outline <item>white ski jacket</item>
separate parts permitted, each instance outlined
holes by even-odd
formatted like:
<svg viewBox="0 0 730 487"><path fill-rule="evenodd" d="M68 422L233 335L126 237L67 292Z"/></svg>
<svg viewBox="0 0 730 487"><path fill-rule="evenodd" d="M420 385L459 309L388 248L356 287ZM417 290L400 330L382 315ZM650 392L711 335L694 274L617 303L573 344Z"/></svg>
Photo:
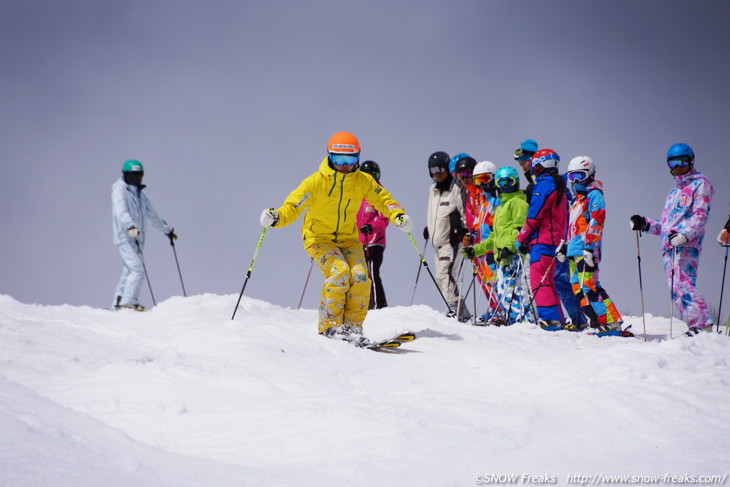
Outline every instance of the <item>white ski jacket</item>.
<svg viewBox="0 0 730 487"><path fill-rule="evenodd" d="M445 245L450 245L450 239L451 225L450 216L454 211L458 212L459 219L464 226L464 210L463 201L461 197L461 189L454 178L448 190L440 192L435 182L431 185L429 195L427 215L427 225L429 237L431 243L435 249L439 248Z"/></svg>
<svg viewBox="0 0 730 487"><path fill-rule="evenodd" d="M145 236L145 225L148 220L156 228L167 234L172 231L173 227L167 224L155 211L146 195L133 186L127 185L121 177L112 186L112 193L111 197L113 218L113 241L116 246L126 242L134 242L127 236L127 230L133 227L137 228L140 232L138 240L141 246L144 242Z"/></svg>

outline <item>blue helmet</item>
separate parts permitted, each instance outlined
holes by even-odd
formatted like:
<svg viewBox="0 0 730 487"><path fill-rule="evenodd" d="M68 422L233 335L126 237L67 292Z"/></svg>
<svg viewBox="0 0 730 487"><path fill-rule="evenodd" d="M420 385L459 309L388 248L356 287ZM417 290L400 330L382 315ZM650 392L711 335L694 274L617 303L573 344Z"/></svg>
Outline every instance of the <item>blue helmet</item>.
<svg viewBox="0 0 730 487"><path fill-rule="evenodd" d="M519 189L519 176L517 170L510 166L505 166L498 169L495 175L495 183L500 192L507 193L511 193Z"/></svg>
<svg viewBox="0 0 730 487"><path fill-rule="evenodd" d="M684 143L676 143L669 148L667 155L667 160L679 159L688 161L689 163L693 162L695 157L693 149L688 145Z"/></svg>
<svg viewBox="0 0 730 487"><path fill-rule="evenodd" d="M455 169L456 165L459 160L465 157L470 157L469 154L464 153L460 153L458 154L452 158L449 164L449 172L452 173L456 170Z"/></svg>

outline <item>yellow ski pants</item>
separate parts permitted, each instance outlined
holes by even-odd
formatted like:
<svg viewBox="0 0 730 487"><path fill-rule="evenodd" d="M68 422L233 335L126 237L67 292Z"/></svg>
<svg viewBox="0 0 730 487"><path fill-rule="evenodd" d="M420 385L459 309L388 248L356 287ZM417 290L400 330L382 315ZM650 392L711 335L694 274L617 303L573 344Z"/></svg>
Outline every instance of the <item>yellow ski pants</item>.
<svg viewBox="0 0 730 487"><path fill-rule="evenodd" d="M370 296L370 282L368 277L367 266L362 245L359 240L349 240L342 242L319 242L314 244L306 249L322 273L324 280L320 301L318 329L321 334L328 328L346 325L352 328L359 327L360 331L367 314Z"/></svg>

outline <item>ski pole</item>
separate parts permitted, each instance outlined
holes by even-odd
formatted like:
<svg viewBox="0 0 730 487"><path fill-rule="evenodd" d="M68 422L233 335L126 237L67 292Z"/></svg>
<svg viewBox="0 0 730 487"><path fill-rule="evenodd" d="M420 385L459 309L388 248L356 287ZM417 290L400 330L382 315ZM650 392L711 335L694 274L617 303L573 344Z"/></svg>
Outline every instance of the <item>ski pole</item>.
<svg viewBox="0 0 730 487"><path fill-rule="evenodd" d="M473 319L473 323L476 327L478 313L477 312L477 297L476 286L475 289L473 297L473 308L474 312ZM476 264L472 263L473 267L473 276L472 283L476 283L477 273L477 268Z"/></svg>
<svg viewBox="0 0 730 487"><path fill-rule="evenodd" d="M418 248L417 244L411 233L409 231L408 236L409 238L419 256L421 263L426 269L428 273L436 287L439 293L446 305L450 313L454 312L448 302L446 298L440 288L423 255Z"/></svg>
<svg viewBox="0 0 730 487"><path fill-rule="evenodd" d="M522 257L518 254L518 264L520 267L520 275L525 293L531 297L532 296L532 292L528 281L526 267ZM521 315L519 319L521 321L527 318L531 310L532 312L532 316L536 323L537 320L537 312L534 306L532 298L531 298L526 307L521 298L521 305L522 311Z"/></svg>
<svg viewBox="0 0 730 487"><path fill-rule="evenodd" d="M674 266L675 248L671 246L670 253L671 272L670 307L670 339L672 338L673 330L674 302L674 282L675 270Z"/></svg>
<svg viewBox="0 0 730 487"><path fill-rule="evenodd" d="M265 235L268 227L264 227L259 238L257 246L255 250L253 258L247 272L245 280L241 291L239 295L238 300L234 309L233 314L231 320L235 318L236 313L247 284L251 275L254 266Z"/></svg>
<svg viewBox="0 0 730 487"><path fill-rule="evenodd" d="M369 247L365 246L364 251L366 261L368 276L370 280L370 287L369 310L375 309L376 304L375 301L375 290L373 278L373 274L372 270L373 264L369 252Z"/></svg>
<svg viewBox="0 0 730 487"><path fill-rule="evenodd" d="M415 297L417 286L419 280L421 269L421 265L419 262L418 270L414 286L414 288L410 305L413 305ZM429 239L425 239L423 254L425 254Z"/></svg>
<svg viewBox="0 0 730 487"><path fill-rule="evenodd" d="M172 247L180 279L183 292L184 296L187 297L185 288L182 275L176 250L174 243L173 238L170 238L170 243Z"/></svg>
<svg viewBox="0 0 730 487"><path fill-rule="evenodd" d="M641 264L640 249L639 239L641 231L636 230L637 257L639 277L640 294L641 302L642 316L644 335L645 341L647 341L645 312L644 303L643 287L642 278Z"/></svg>
<svg viewBox="0 0 730 487"><path fill-rule="evenodd" d="M153 306L156 306L156 302L153 294L151 285L146 268L146 266L144 260L143 254L139 241L135 237L135 242L139 253L143 268L150 292L152 301L153 301Z"/></svg>
<svg viewBox="0 0 730 487"><path fill-rule="evenodd" d="M722 303L723 299L725 279L728 259L728 251L730 250L730 246L726 246L726 251L725 253L724 264L721 287L720 299L717 317L717 333L720 333L720 326Z"/></svg>
<svg viewBox="0 0 730 487"><path fill-rule="evenodd" d="M299 302L297 309L298 310L300 309L302 304L306 289L307 289L308 284L311 274L313 266L313 259L310 258L310 268L306 278L304 286Z"/></svg>

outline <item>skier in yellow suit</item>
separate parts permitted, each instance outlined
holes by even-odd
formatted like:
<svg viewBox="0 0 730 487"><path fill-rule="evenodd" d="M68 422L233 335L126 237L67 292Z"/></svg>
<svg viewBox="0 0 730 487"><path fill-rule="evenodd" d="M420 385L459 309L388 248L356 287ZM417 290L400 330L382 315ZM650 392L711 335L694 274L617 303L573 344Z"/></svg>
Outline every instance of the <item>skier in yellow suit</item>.
<svg viewBox="0 0 730 487"><path fill-rule="evenodd" d="M413 230L413 222L395 199L370 176L359 171L360 143L352 133L338 132L330 138L327 149L328 155L320 164L318 171L304 179L298 187L290 193L279 209L269 208L261 212L260 221L262 226L279 228L291 224L306 210L301 231L304 247L322 272L324 279L320 302L318 329L320 334L332 338L344 339L363 346L369 342L363 335L362 327L368 311L370 292L370 283L362 245L359 240L356 215L364 198L404 232L409 233Z"/></svg>

